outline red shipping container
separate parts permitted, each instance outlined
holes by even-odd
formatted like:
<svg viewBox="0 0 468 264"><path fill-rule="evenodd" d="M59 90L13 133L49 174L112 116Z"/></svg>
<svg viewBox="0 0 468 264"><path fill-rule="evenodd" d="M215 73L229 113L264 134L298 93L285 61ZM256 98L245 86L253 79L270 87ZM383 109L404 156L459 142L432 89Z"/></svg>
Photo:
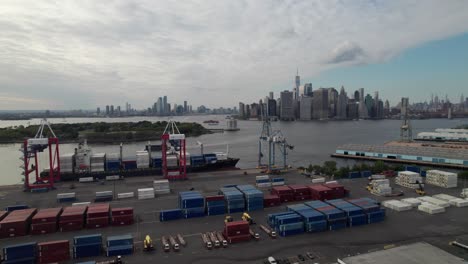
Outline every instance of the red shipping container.
<svg viewBox="0 0 468 264"><path fill-rule="evenodd" d="M82 230L84 222L82 218L81 220L72 220L60 221L59 224L59 228L61 232L68 231Z"/></svg>
<svg viewBox="0 0 468 264"><path fill-rule="evenodd" d="M112 208L111 213L112 216L126 215L130 215L129 214L133 215L133 208L129 207L124 207L126 208Z"/></svg>
<svg viewBox="0 0 468 264"><path fill-rule="evenodd" d="M37 244L39 253L44 252L58 252L69 251L69 241L67 240L58 240L56 241L42 242ZM39 256L45 255L43 254L39 254Z"/></svg>
<svg viewBox="0 0 468 264"><path fill-rule="evenodd" d="M224 196L222 195L214 195L212 196L206 196L205 199L206 202L213 201L217 201L224 200Z"/></svg>
<svg viewBox="0 0 468 264"><path fill-rule="evenodd" d="M60 254L55 254L48 256L38 257L37 260L39 264L45 264L56 263L65 262L69 260L70 260L70 253L64 253Z"/></svg>
<svg viewBox="0 0 468 264"><path fill-rule="evenodd" d="M121 216L113 216L112 219L112 225L116 226L123 225L129 225L133 224L134 220L133 215L125 215Z"/></svg>
<svg viewBox="0 0 468 264"><path fill-rule="evenodd" d="M86 222L86 227L89 228L96 228L107 227L109 224L109 217L98 217L96 218L88 218Z"/></svg>
<svg viewBox="0 0 468 264"><path fill-rule="evenodd" d="M311 192L312 199L319 200L328 200L333 199L333 194L332 189L329 188L320 184L316 184L314 185L310 185L309 188Z"/></svg>
<svg viewBox="0 0 468 264"><path fill-rule="evenodd" d="M237 235L248 234L249 232L249 226L248 222L244 221L235 221L231 222L225 223L224 233L232 236L233 235Z"/></svg>
<svg viewBox="0 0 468 264"><path fill-rule="evenodd" d="M333 199L345 198L345 190L343 185L336 183L325 183L323 185L331 189L332 189L333 195Z"/></svg>
<svg viewBox="0 0 468 264"><path fill-rule="evenodd" d="M310 195L310 189L305 185L289 185L289 189L290 187L293 191L295 195L295 196L299 196Z"/></svg>
<svg viewBox="0 0 468 264"><path fill-rule="evenodd" d="M7 215L4 219L0 221L0 237L4 238L6 237L10 237L23 236L28 234L30 222L32 217L37 211L34 207L30 209L26 209L18 210L14 211Z"/></svg>
<svg viewBox="0 0 468 264"><path fill-rule="evenodd" d="M243 242L251 240L251 236L252 235L248 234L233 236L227 236L225 233L224 235L229 243L232 243Z"/></svg>
<svg viewBox="0 0 468 264"><path fill-rule="evenodd" d="M110 213L110 206L108 203L104 203L102 204L93 204L89 206L88 205L87 216L88 218L92 218L109 217Z"/></svg>
<svg viewBox="0 0 468 264"><path fill-rule="evenodd" d="M59 218L61 222L62 221L67 221L72 220L74 221L81 220L83 221L87 208L87 206L73 206L71 207L65 207L63 211Z"/></svg>
<svg viewBox="0 0 468 264"><path fill-rule="evenodd" d="M42 209L37 212L32 219L32 223L34 224L41 223L53 222L57 222L59 216L62 211L62 208L50 208L46 209Z"/></svg>
<svg viewBox="0 0 468 264"><path fill-rule="evenodd" d="M294 195L292 194L280 194L279 196L281 203L284 203L294 201Z"/></svg>
<svg viewBox="0 0 468 264"><path fill-rule="evenodd" d="M31 224L31 228L30 233L33 235L38 235L43 234L52 233L57 231L57 223L53 222L51 223L45 223Z"/></svg>
<svg viewBox="0 0 468 264"><path fill-rule="evenodd" d="M310 200L312 199L310 195L297 195L294 197L295 201L299 201Z"/></svg>
<svg viewBox="0 0 468 264"><path fill-rule="evenodd" d="M279 194L277 195L286 194L292 194L295 192L292 189L287 186L275 186L277 187L273 187L271 191L272 194Z"/></svg>
<svg viewBox="0 0 468 264"><path fill-rule="evenodd" d="M4 219L8 214L8 212L6 211L0 211L0 221Z"/></svg>
<svg viewBox="0 0 468 264"><path fill-rule="evenodd" d="M279 206L281 203L279 196L275 195L270 195L266 194L264 197L264 207L268 207Z"/></svg>

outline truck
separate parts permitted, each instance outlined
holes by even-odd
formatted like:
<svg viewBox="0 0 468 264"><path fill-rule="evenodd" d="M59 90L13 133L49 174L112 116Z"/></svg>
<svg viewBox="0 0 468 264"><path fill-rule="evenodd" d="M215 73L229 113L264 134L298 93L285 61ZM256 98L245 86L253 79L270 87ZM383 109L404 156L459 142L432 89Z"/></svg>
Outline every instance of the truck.
<svg viewBox="0 0 468 264"><path fill-rule="evenodd" d="M180 248L179 245L176 240L173 236L170 236L169 239L169 241L174 251L179 251Z"/></svg>
<svg viewBox="0 0 468 264"><path fill-rule="evenodd" d="M269 228L263 225L259 225L260 228L272 238L274 238L272 239L276 238L276 232L273 230L272 230Z"/></svg>
<svg viewBox="0 0 468 264"><path fill-rule="evenodd" d="M185 240L182 236L181 234L177 234L177 239L182 246L185 247L186 247L187 244Z"/></svg>
<svg viewBox="0 0 468 264"><path fill-rule="evenodd" d="M215 232L209 232L207 233L210 239L214 244L215 248L221 247L220 246L220 242L216 235L215 236Z"/></svg>
<svg viewBox="0 0 468 264"><path fill-rule="evenodd" d="M207 235L203 233L201 233L201 236L204 243L207 248L208 249L212 249L212 244Z"/></svg>
<svg viewBox="0 0 468 264"><path fill-rule="evenodd" d="M255 240L259 240L260 238L259 234L255 232L251 229L249 229L249 232L253 239L254 238Z"/></svg>
<svg viewBox="0 0 468 264"><path fill-rule="evenodd" d="M216 234L217 237L220 242L221 240L222 245L224 248L228 246L227 240L224 237L221 232L217 231Z"/></svg>
<svg viewBox="0 0 468 264"><path fill-rule="evenodd" d="M162 246L164 251L166 252L170 251L170 245L166 237L164 236L162 236L161 240Z"/></svg>

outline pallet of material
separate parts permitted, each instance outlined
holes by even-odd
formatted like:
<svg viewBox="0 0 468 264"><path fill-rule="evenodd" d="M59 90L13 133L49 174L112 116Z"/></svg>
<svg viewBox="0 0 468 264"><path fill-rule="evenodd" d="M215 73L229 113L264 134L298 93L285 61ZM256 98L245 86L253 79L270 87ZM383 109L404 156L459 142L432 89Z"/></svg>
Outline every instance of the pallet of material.
<svg viewBox="0 0 468 264"><path fill-rule="evenodd" d="M133 198L134 196L134 192L129 192L127 193L118 193L117 196L118 199Z"/></svg>
<svg viewBox="0 0 468 264"><path fill-rule="evenodd" d="M425 196L417 198L423 202L427 202L441 207L447 208L445 207L450 207L450 204L447 202L443 200L438 199L428 196Z"/></svg>
<svg viewBox="0 0 468 264"><path fill-rule="evenodd" d="M396 200L389 200L382 202L382 204L383 206L388 208L399 212L403 211L407 211L412 209L412 206L406 203Z"/></svg>
<svg viewBox="0 0 468 264"><path fill-rule="evenodd" d="M457 197L451 195L443 194L436 194L438 195L433 195L432 197L437 199L447 201L445 202L450 202L451 200L458 199Z"/></svg>
<svg viewBox="0 0 468 264"><path fill-rule="evenodd" d="M449 201L450 205L457 207L464 207L468 206L468 201L467 199L457 198L456 199Z"/></svg>
<svg viewBox="0 0 468 264"><path fill-rule="evenodd" d="M448 172L437 170L428 170L426 173L426 183L446 188L452 188L457 187L457 185L458 177L456 173Z"/></svg>
<svg viewBox="0 0 468 264"><path fill-rule="evenodd" d="M445 212L445 208L443 207L438 206L431 203L425 202L424 202L420 205L418 206L418 210L421 211L431 214L434 214L441 213Z"/></svg>
<svg viewBox="0 0 468 264"><path fill-rule="evenodd" d="M405 198L400 200L401 202L409 204L414 208L418 207L422 202L418 199L416 198Z"/></svg>

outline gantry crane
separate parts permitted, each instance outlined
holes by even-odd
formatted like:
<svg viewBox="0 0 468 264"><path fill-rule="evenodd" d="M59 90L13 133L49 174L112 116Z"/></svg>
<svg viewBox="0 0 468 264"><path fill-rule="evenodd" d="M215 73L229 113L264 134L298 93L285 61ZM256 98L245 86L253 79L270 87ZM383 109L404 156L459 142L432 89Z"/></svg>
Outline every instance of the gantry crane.
<svg viewBox="0 0 468 264"><path fill-rule="evenodd" d="M162 163L163 175L166 179L171 180L182 180L187 179L186 158L186 143L185 134L181 134L175 122L170 120L167 125L161 137L162 151ZM167 159L168 155L177 155L177 151L179 155L179 161L177 166L168 166ZM168 142L171 145L168 149Z"/></svg>
<svg viewBox="0 0 468 264"><path fill-rule="evenodd" d="M54 182L60 180L60 171L59 148L59 141L52 129L49 122L45 119L42 119L39 128L34 138L26 139L23 144L23 146L20 150L23 154L21 158L24 163L21 168L25 170L23 172L24 178L24 185L26 190L45 188L51 189L54 188ZM47 177L40 177L38 155L48 148L49 171ZM45 128L48 128L51 137L47 137L45 133ZM31 183L31 179L30 178L31 174L35 175L35 181Z"/></svg>

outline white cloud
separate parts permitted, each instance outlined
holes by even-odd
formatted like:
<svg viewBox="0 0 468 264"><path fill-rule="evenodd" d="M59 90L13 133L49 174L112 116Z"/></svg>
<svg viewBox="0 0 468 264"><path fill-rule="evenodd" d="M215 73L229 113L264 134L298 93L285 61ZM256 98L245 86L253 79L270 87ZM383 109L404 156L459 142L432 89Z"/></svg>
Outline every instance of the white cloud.
<svg viewBox="0 0 468 264"><path fill-rule="evenodd" d="M139 107L150 105L161 95L168 95L172 102L187 100L195 105L204 104L215 106L234 105L239 101L263 97L270 89L291 88L296 67L300 68L302 75L312 76L332 67L357 63L376 63L384 61L407 49L431 40L441 39L468 31L468 1L446 1L431 0L423 1L322 1L236 0L132 1L128 0L108 1L90 1L1 0L0 7L0 91L28 98L52 101L50 108L66 106L72 108L91 107L113 103L123 104L126 100ZM1 99L0 108L7 108L11 106Z"/></svg>

